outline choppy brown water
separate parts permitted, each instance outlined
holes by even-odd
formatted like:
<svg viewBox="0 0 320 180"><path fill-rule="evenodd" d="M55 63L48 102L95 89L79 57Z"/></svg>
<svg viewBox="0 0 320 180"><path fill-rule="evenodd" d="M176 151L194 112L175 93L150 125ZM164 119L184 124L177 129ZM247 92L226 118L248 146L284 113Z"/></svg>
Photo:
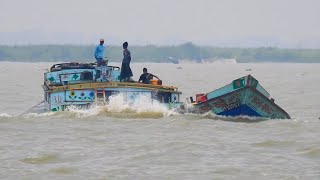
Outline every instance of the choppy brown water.
<svg viewBox="0 0 320 180"><path fill-rule="evenodd" d="M140 75L143 67L147 67L150 72L160 76L165 85L177 85L183 93L183 99L196 93L207 92L220 87L239 77L250 74L257 78L269 93L276 99L276 103L287 111L293 119L289 120L269 120L256 123L240 122L230 122L228 118L218 117L210 114L206 115L179 115L156 107L147 110L142 107L120 113L106 108L98 108L85 111L76 110L69 112L39 114L19 115L42 100L42 90L40 86L43 79L43 70L51 65L51 63L16 63L0 62L0 78L1 82L0 95L0 179L197 179L320 179L320 118L320 64L296 64L284 63L240 64L224 63L202 64L132 64L135 80Z"/></svg>

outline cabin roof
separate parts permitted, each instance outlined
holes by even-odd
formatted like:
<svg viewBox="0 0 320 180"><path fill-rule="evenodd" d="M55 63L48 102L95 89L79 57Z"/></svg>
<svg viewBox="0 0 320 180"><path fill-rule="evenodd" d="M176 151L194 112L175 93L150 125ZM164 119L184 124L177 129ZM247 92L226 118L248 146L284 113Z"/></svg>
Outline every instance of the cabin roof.
<svg viewBox="0 0 320 180"><path fill-rule="evenodd" d="M96 63L89 63L73 62L69 62L67 63L63 63L55 64L50 68L50 72L61 71L59 70L70 69L95 69L96 65Z"/></svg>

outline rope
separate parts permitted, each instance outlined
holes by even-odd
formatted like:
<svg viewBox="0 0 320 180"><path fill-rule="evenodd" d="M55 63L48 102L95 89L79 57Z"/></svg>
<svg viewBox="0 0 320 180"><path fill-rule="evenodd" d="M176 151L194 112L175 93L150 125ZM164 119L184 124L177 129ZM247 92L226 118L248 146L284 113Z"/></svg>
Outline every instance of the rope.
<svg viewBox="0 0 320 180"><path fill-rule="evenodd" d="M31 108L24 112L19 115L20 116L21 116L28 113L30 111L37 106L44 102L44 100L40 102Z"/></svg>

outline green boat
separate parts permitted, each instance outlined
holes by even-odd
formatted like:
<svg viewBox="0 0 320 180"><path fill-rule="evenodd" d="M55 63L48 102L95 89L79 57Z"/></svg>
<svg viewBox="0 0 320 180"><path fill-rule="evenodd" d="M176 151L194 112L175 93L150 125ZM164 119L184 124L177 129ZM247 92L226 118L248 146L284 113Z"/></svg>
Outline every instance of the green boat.
<svg viewBox="0 0 320 180"><path fill-rule="evenodd" d="M198 113L205 113L210 111L215 114L219 115L228 116L247 116L262 117L274 119L291 119L288 113L276 104L275 103L273 98L270 98L270 94L265 90L253 76L249 75L248 76L242 77L233 81L229 84L225 86L211 92L204 94L196 94L196 101L193 101L193 97L190 97L189 103L192 103L193 107L192 111Z"/></svg>

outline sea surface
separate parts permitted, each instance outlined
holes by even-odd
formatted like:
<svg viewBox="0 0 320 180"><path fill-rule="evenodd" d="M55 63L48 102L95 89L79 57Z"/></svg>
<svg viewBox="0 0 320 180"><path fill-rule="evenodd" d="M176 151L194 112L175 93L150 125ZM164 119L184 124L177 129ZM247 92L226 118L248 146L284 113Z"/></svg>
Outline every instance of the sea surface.
<svg viewBox="0 0 320 180"><path fill-rule="evenodd" d="M124 179L250 179L319 180L320 174L320 64L266 63L240 63L220 61L208 64L187 64L131 63L135 81L140 76L143 67L147 67L150 72L160 77L165 85L176 85L182 93L181 101L197 93L205 93L221 87L240 77L252 74L271 95L277 104L289 113L292 119L286 120L268 120L257 122L248 121L238 122L241 118L222 117L211 114L200 115L190 114L179 114L165 110L161 107L147 104L141 102L137 105L123 108L123 102L115 102L112 107L97 107L87 110L74 109L66 112L34 114L30 113L23 114L43 100L43 91L41 86L45 69L50 67L53 63L22 63L0 62L0 179L26 180L47 179L82 179L87 180ZM117 62L110 65L119 65Z"/></svg>

